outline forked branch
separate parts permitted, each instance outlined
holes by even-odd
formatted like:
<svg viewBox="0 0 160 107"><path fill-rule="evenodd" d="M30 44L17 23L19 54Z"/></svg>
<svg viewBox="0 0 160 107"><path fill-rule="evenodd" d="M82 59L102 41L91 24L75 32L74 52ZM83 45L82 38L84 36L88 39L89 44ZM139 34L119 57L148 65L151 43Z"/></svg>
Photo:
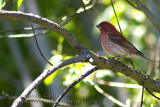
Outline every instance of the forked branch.
<svg viewBox="0 0 160 107"><path fill-rule="evenodd" d="M103 69L109 69L115 72L119 72L131 78L136 81L137 81L137 83L143 86L151 91L160 93L160 81L151 78L147 75L142 73L137 70L130 67L129 66L122 63L113 59L106 59L97 55L93 52L88 49L78 42L73 33L70 32L56 23L47 19L37 15L20 12L12 11L5 11L1 10L0 13L0 18L11 19L26 21L38 24L43 27L45 27L55 32L56 32L65 38L73 48L75 50L79 53L80 56L83 56L77 62L83 62L86 61L93 65L96 65L98 68ZM40 82L44 80L45 78L58 69L62 67L72 63L77 63L75 62L77 61L69 61L69 63L67 59L67 61L63 61L67 63L66 64L62 64L62 62L59 63L59 65L55 65L50 68L51 69L46 70L29 86L21 95L15 102L13 107L17 107L15 105L19 104L30 94L32 90L38 86ZM89 60L84 60L87 58L89 58ZM75 58L74 56L73 59Z"/></svg>

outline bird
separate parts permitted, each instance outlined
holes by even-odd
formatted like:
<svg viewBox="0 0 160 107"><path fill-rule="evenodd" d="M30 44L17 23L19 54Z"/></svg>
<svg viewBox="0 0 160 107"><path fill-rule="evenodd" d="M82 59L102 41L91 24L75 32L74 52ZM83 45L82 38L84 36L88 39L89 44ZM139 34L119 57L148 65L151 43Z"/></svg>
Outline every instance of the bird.
<svg viewBox="0 0 160 107"><path fill-rule="evenodd" d="M101 33L101 44L103 48L107 53L111 55L118 56L131 57L133 55L138 56L147 60L151 62L154 62L152 61L146 57L145 56L142 52L138 50L135 46L124 37L123 34L120 33L112 24L107 21L102 21L100 24L96 25L97 29L98 27Z"/></svg>

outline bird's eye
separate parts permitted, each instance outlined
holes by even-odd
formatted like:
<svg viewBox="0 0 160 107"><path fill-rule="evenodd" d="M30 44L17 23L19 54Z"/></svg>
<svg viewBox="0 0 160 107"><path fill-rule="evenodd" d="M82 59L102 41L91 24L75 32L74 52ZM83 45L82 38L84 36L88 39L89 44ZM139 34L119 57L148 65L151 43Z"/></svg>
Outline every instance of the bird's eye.
<svg viewBox="0 0 160 107"><path fill-rule="evenodd" d="M101 28L103 28L103 25L101 25Z"/></svg>

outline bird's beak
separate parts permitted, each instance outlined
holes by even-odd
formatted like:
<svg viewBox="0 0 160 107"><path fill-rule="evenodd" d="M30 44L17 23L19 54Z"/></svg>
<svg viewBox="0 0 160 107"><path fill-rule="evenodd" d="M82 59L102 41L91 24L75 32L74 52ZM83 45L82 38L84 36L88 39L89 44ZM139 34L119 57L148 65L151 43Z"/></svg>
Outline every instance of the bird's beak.
<svg viewBox="0 0 160 107"><path fill-rule="evenodd" d="M96 25L96 27L100 29L102 27L100 25Z"/></svg>

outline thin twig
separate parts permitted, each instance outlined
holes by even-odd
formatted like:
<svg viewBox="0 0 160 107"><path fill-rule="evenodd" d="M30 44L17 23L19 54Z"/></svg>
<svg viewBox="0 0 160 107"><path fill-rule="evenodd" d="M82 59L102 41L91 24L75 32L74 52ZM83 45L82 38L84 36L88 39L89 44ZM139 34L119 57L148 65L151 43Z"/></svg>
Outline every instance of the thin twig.
<svg viewBox="0 0 160 107"><path fill-rule="evenodd" d="M26 98L25 101L27 102L28 100L28 103L33 102L38 102L43 103L54 104L54 101L53 100L49 100L44 98L36 98L32 97L34 98L28 97L30 98ZM15 100L17 97L15 96L11 96L7 94L7 95L4 96L0 96L0 100L9 99ZM60 101L59 106L67 107L71 107L72 106L66 103L61 102Z"/></svg>
<svg viewBox="0 0 160 107"><path fill-rule="evenodd" d="M64 16L60 21L58 21L58 23L61 23L60 25L62 26L68 23L73 18L77 15L81 13L85 12L91 9L97 4L98 0L94 0L94 1L92 1L92 4L89 5L90 5L85 7L85 10L83 6L79 8L75 13L72 14L67 16ZM65 22L61 23L62 21L65 21ZM65 20L66 20L66 21Z"/></svg>
<svg viewBox="0 0 160 107"><path fill-rule="evenodd" d="M159 100L160 100L160 97L158 97L151 92L148 88L145 88L152 96Z"/></svg>
<svg viewBox="0 0 160 107"><path fill-rule="evenodd" d="M26 98L26 101L33 102L33 103L36 102L46 103L50 104L54 104L54 101L52 100L50 100L42 98ZM70 107L72 106L66 103L61 102L57 105L65 107Z"/></svg>
<svg viewBox="0 0 160 107"><path fill-rule="evenodd" d="M28 33L30 34L19 34L5 35L1 36L0 34L0 38L29 38L34 36L34 35L33 33ZM36 34L35 34L37 36L41 36L50 32L52 31L44 31L44 32Z"/></svg>
<svg viewBox="0 0 160 107"><path fill-rule="evenodd" d="M73 14L73 16L71 17L67 17L68 19L59 25L64 26L66 24L78 14Z"/></svg>
<svg viewBox="0 0 160 107"><path fill-rule="evenodd" d="M45 56L41 50L38 43L34 30L33 25L31 22L31 26L33 30L32 29L34 36L35 40L37 48L38 48L38 50L45 61L52 66L54 65L45 57Z"/></svg>
<svg viewBox="0 0 160 107"><path fill-rule="evenodd" d="M93 8L96 4L98 0L94 0L94 2L90 5L86 7L88 8L82 11L78 11L82 9L83 8L80 8L74 13L70 15L64 17L60 20L57 22L62 24L59 25L64 26L66 24L77 15L85 11L86 10L87 11ZM35 35L30 35L24 36L24 35L23 33L21 37L20 35L22 34L17 35L19 34L15 35L11 35L5 36L0 36L0 38L14 38L27 37L31 37ZM32 30L32 28L18 28L16 29L4 31L0 31L0 33L2 33L14 31L25 30ZM34 28L34 30L38 30L45 29L47 28ZM40 34L36 34L36 36L41 35L41 32ZM61 23L62 21L66 20L65 22ZM51 31L47 31L47 33L49 32Z"/></svg>
<svg viewBox="0 0 160 107"><path fill-rule="evenodd" d="M67 16L62 17L61 20L60 19L57 23L59 24L63 21L68 19L66 18L73 18L76 14L77 16L77 12L74 13Z"/></svg>
<svg viewBox="0 0 160 107"><path fill-rule="evenodd" d="M64 17L59 21L57 22L62 24L59 25L64 26L66 24L77 15L85 11L87 11L93 8L96 4L98 0L94 0L93 3L92 0L89 1L92 2L92 4L88 6L86 6L88 7L84 9L86 10L82 10L82 8L80 8L74 13L70 15ZM17 35L19 34L15 35L11 35L5 36L0 36L0 38L14 38L27 37L31 37L35 35L30 35L24 36L24 34L21 35L23 36L19 36L22 34ZM0 33L11 32L12 31L27 30L32 30L32 28L18 28L16 29L4 31L0 31ZM34 28L34 30L38 30L45 29L47 28ZM40 34L36 34L36 36L39 35L41 35L41 32ZM61 23L62 21L66 20L65 22ZM49 32L51 31L47 31L47 33ZM80 10L82 11L79 11Z"/></svg>
<svg viewBox="0 0 160 107"><path fill-rule="evenodd" d="M120 26L116 12L113 4L113 1L111 0L111 2L114 13L116 17L117 22L120 30L121 34L123 34Z"/></svg>
<svg viewBox="0 0 160 107"><path fill-rule="evenodd" d="M160 81L158 80L153 79L147 75L142 73L139 71L130 67L127 65L113 59L106 59L103 57L101 57L93 52L94 51L91 51L87 48L78 42L74 34L70 32L64 28L60 26L56 23L50 20L34 14L30 14L22 12L12 11L7 11L1 10L0 13L0 19L12 19L26 21L38 24L43 27L45 27L57 33L65 38L68 43L72 46L74 50L78 52L83 52L83 51L88 55L86 56L90 56L92 60L88 61L90 64L95 65L96 65L102 69L109 69L115 72L118 72L134 80L141 85L142 81L144 82L144 86L150 90L154 92L159 92L160 94Z"/></svg>
<svg viewBox="0 0 160 107"><path fill-rule="evenodd" d="M85 5L83 1L84 0L81 0L82 6L84 9L85 11Z"/></svg>
<svg viewBox="0 0 160 107"><path fill-rule="evenodd" d="M18 28L10 30L0 31L0 33L4 33L11 32L24 30L25 31L29 31L33 29L30 27L26 27L24 28ZM39 30L46 29L46 28L41 27L39 28L34 28L35 30Z"/></svg>
<svg viewBox="0 0 160 107"><path fill-rule="evenodd" d="M119 23L118 17L115 10L113 3L113 1L111 0L112 7L115 15L116 17L117 22L119 27L119 29L121 33L122 34L123 34ZM128 58L131 63L132 67L135 68L132 60L130 59L132 58Z"/></svg>
<svg viewBox="0 0 160 107"><path fill-rule="evenodd" d="M13 102L12 107L18 107L22 101L24 101L31 92L45 79L50 75L53 73L57 70L61 68L70 64L76 63L78 62L82 62L86 61L87 57L82 55L78 56L76 56L72 58L62 61L58 63L53 66L52 66L48 69L44 70L40 75L41 76L39 76L29 85L17 99Z"/></svg>
<svg viewBox="0 0 160 107"><path fill-rule="evenodd" d="M32 23L31 22L31 26L33 33L36 44L37 47L39 52L40 52L40 54L46 62L52 66L54 65L45 57L45 56L41 50L39 45L38 42L37 38L35 34L34 28ZM29 7L27 1L28 0L25 0L25 3L27 8L27 12L29 12Z"/></svg>
<svg viewBox="0 0 160 107"><path fill-rule="evenodd" d="M135 69L134 63L133 62L131 58L128 58L133 68Z"/></svg>
<svg viewBox="0 0 160 107"><path fill-rule="evenodd" d="M131 6L139 10L139 8L133 4L130 0L126 0Z"/></svg>
<svg viewBox="0 0 160 107"><path fill-rule="evenodd" d="M116 99L102 90L99 86L95 84L92 80L88 79L86 80L100 93L113 102L120 106L126 107L126 105Z"/></svg>
<svg viewBox="0 0 160 107"><path fill-rule="evenodd" d="M116 12L114 8L113 1L111 0L111 3L116 17L117 21L121 34L123 34L119 23L118 18L116 14ZM144 104L143 103L143 99L144 89L144 85L142 88L142 95L141 104ZM134 67L132 68L135 68L132 60L131 59L130 57L129 60L130 61L132 66ZM141 106L142 106L143 105L141 105Z"/></svg>
<svg viewBox="0 0 160 107"><path fill-rule="evenodd" d="M140 107L142 107L143 103L144 90L144 86L143 85L142 89L141 102Z"/></svg>
<svg viewBox="0 0 160 107"><path fill-rule="evenodd" d="M148 19L149 17L149 19L156 28L160 31L160 20L151 12L149 8L147 8L141 0L132 0L132 3L133 1L136 6L136 9L137 9L143 12L147 17ZM131 5L134 7L135 7L135 6ZM130 4L130 3L129 2L129 4Z"/></svg>
<svg viewBox="0 0 160 107"><path fill-rule="evenodd" d="M114 82L110 82L102 80L103 79L94 78L97 82L103 85L108 85L109 86L116 87L129 88L140 88L142 87L136 84L130 84L124 83Z"/></svg>
<svg viewBox="0 0 160 107"><path fill-rule="evenodd" d="M81 77L80 77L75 81L68 86L58 98L55 102L53 106L54 107L58 106L57 105L60 101L65 95L65 93L66 95L68 91L78 83L86 77L88 76L95 71L98 70L98 67L95 67L93 68L85 73L86 74L81 75Z"/></svg>

